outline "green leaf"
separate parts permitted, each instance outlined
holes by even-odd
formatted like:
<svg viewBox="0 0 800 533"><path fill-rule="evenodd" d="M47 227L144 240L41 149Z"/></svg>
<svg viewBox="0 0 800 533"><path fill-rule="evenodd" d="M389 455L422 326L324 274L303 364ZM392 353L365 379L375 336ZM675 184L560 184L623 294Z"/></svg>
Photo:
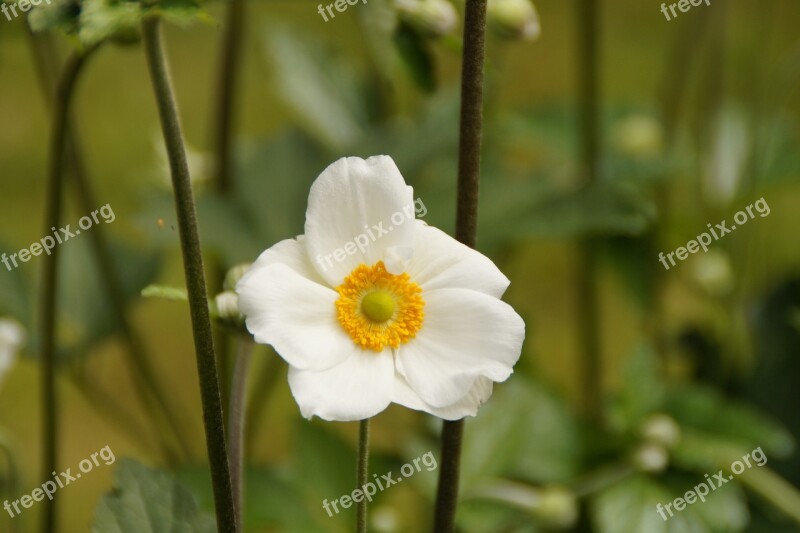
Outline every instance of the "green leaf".
<svg viewBox="0 0 800 533"><path fill-rule="evenodd" d="M142 290L141 293L142 297L149 298L155 298L173 301L188 302L188 295L185 288L181 288L159 285L149 285Z"/></svg>
<svg viewBox="0 0 800 533"><path fill-rule="evenodd" d="M730 400L719 393L707 387L692 386L677 388L670 392L667 404L667 409L681 425L695 428L712 438L725 442L746 452L758 447L763 447L765 451L771 455L786 457L794 450L795 444L791 434L769 416L750 407Z"/></svg>
<svg viewBox="0 0 800 533"><path fill-rule="evenodd" d="M612 402L609 416L611 424L618 432L629 432L638 427L647 415L663 408L663 404L665 400L666 388L660 377L659 363L656 354L650 345L639 345L624 364L622 379L623 386Z"/></svg>
<svg viewBox="0 0 800 533"><path fill-rule="evenodd" d="M400 22L394 36L394 41L403 63L406 67L413 80L420 89L431 94L436 88L435 72L433 55L427 44L426 40L411 26L405 22Z"/></svg>
<svg viewBox="0 0 800 533"><path fill-rule="evenodd" d="M167 21L184 27L196 22L202 22L209 23L213 21L210 15L201 7L200 3L194 0L159 0L154 9L150 10L151 13L158 14Z"/></svg>
<svg viewBox="0 0 800 533"><path fill-rule="evenodd" d="M69 34L77 32L79 25L79 19L81 12L81 5L79 1L75 0L52 0L51 2L42 4L33 8L28 17L28 22L32 31L37 33L55 30L59 30Z"/></svg>
<svg viewBox="0 0 800 533"><path fill-rule="evenodd" d="M492 398L481 410L480 415L466 424L462 464L462 477L465 487L474 487L478 480L507 475L542 483L567 481L576 473L580 460L580 445L577 425L564 404L555 396L533 381L518 376L508 383L497 386Z"/></svg>
<svg viewBox="0 0 800 533"><path fill-rule="evenodd" d="M590 501L591 517L598 533L630 533L634 532L659 533L704 533L712 531L700 518L686 510L676 513L665 521L657 511L657 504L665 504L673 500L675 496L663 486L645 476L637 475L620 482L601 492Z"/></svg>
<svg viewBox="0 0 800 533"><path fill-rule="evenodd" d="M143 14L142 3L124 0L83 0L80 16L80 27L78 33L80 40L84 45L91 46L116 36L125 36L137 35Z"/></svg>
<svg viewBox="0 0 800 533"><path fill-rule="evenodd" d="M351 65L329 51L326 47L304 36L297 35L279 27L274 27L269 30L266 50L275 67L275 76L281 96L299 118L302 125L312 134L332 150L339 152L346 149L364 134L367 118L364 93L358 83Z"/></svg>
<svg viewBox="0 0 800 533"><path fill-rule="evenodd" d="M115 476L114 490L102 498L96 509L92 533L212 533L216 531L216 525L213 516L199 513L197 505L190 492L167 473L151 469L133 460L127 459L121 461Z"/></svg>

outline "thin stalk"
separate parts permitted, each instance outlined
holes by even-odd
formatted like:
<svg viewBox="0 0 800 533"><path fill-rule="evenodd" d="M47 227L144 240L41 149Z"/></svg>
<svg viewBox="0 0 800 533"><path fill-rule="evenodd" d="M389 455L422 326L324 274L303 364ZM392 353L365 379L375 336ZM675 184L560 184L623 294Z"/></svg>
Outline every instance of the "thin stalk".
<svg viewBox="0 0 800 533"><path fill-rule="evenodd" d="M598 58L599 54L598 22L599 0L579 0L578 5L579 69L580 149L580 167L582 176L588 187L598 182L600 165L600 107ZM581 241L577 278L578 301L580 306L578 317L580 347L584 357L580 388L584 392L583 403L584 413L592 420L597 421L600 415L603 370L601 358L601 348L597 270L598 266L598 243L596 238L586 237Z"/></svg>
<svg viewBox="0 0 800 533"><path fill-rule="evenodd" d="M474 248L476 244L483 112L484 66L486 15L487 0L467 0L465 8L462 66L457 203L456 238L466 245ZM458 499L460 464L464 421L444 421L442 431L441 465L434 522L434 533L452 533L455 529L455 519Z"/></svg>
<svg viewBox="0 0 800 533"><path fill-rule="evenodd" d="M252 449L258 434L257 427L263 423L263 414L268 404L267 401L278 382L279 378L282 374L282 359L279 357L270 349L265 363L260 370L254 386L247 410L246 417L246 426L247 428L245 450Z"/></svg>
<svg viewBox="0 0 800 533"><path fill-rule="evenodd" d="M244 23L244 0L228 0L218 67L213 136L215 160L214 185L218 193L224 197L232 194L235 186L233 148L233 134L235 114L235 97L238 85ZM223 405L230 405L231 392L229 385L232 381L230 344L224 331L218 328L215 338L217 353L218 369ZM211 285L215 290L222 286L226 274L225 267L221 259L216 257L212 259L210 277ZM231 413L226 413L229 418Z"/></svg>
<svg viewBox="0 0 800 533"><path fill-rule="evenodd" d="M210 465L218 528L219 533L238 532L226 445L223 417L213 338L194 200L182 132L161 38L159 19L148 17L142 22L143 38L148 66L157 103L166 149L169 157L190 310L197 362L208 453Z"/></svg>
<svg viewBox="0 0 800 533"><path fill-rule="evenodd" d="M42 350L41 354L42 430L42 479L48 479L57 468L57 438L59 429L55 377L57 296L59 247L57 245L43 260L41 304L41 324ZM63 188L64 164L67 141L69 111L77 80L82 68L93 49L82 53L76 53L68 59L56 85L50 145L46 208L43 234L48 234L60 225L63 208ZM42 532L51 533L55 530L56 518L56 499L43 501Z"/></svg>
<svg viewBox="0 0 800 533"><path fill-rule="evenodd" d="M360 421L359 430L359 439L357 469L357 489L362 489L368 483L369 467L370 425L370 419L365 419ZM357 525L356 529L357 533L367 533L367 500L362 498L361 502L357 502Z"/></svg>
<svg viewBox="0 0 800 533"><path fill-rule="evenodd" d="M233 164L232 150L233 144L234 108L241 54L244 20L244 0L228 0L226 19L223 36L217 80L218 85L217 94L214 139L216 161L215 180L215 186L219 193L226 194L233 190L234 185L232 168Z"/></svg>
<svg viewBox="0 0 800 533"><path fill-rule="evenodd" d="M151 365L142 341L127 316L124 295L105 234L101 226L96 226L90 234L90 241L99 270L100 280L112 304L112 310L127 344L129 356L128 362L131 368L137 393L140 399L157 417L159 424L158 435L171 434L179 446L184 457L191 456L190 448L180 429L179 423L181 419L171 407ZM83 161L81 145L74 127L68 126L66 162L74 180L76 194L82 211L87 213L98 207ZM52 98L55 82L51 74L56 68L55 54L48 34L37 38L28 28L29 36L41 86L48 102ZM178 461L176 452L162 439L162 452L169 463Z"/></svg>
<svg viewBox="0 0 800 533"><path fill-rule="evenodd" d="M254 346L250 339L242 338L239 343L231 389L229 416L228 436L232 483L237 524L241 529L244 505L243 496L244 480L244 445L247 387L247 380Z"/></svg>
<svg viewBox="0 0 800 533"><path fill-rule="evenodd" d="M8 471L6 487L8 496L15 497L19 492L19 473L17 467L17 462L14 450L6 434L0 429L0 450L5 456L8 467ZM16 517L10 517L8 520L8 532L11 533L18 531L16 523Z"/></svg>

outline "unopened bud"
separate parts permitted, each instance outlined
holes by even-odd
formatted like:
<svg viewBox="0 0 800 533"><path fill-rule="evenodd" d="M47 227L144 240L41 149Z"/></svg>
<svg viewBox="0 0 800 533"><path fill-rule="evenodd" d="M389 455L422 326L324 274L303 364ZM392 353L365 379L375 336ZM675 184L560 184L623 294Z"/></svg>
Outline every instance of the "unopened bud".
<svg viewBox="0 0 800 533"><path fill-rule="evenodd" d="M560 486L549 486L541 488L540 497L534 508L534 514L549 526L561 529L567 529L572 527L577 522L578 514L578 506L576 496L569 490Z"/></svg>
<svg viewBox="0 0 800 533"><path fill-rule="evenodd" d="M234 292L230 291L226 291L219 294L215 297L215 302L218 319L224 323L239 326L244 323L245 318L238 308L238 295Z"/></svg>
<svg viewBox="0 0 800 533"><path fill-rule="evenodd" d="M531 0L489 0L487 11L487 24L499 36L508 39L533 40L539 37L541 30L538 14Z"/></svg>
<svg viewBox="0 0 800 533"><path fill-rule="evenodd" d="M455 30L458 17L455 7L446 0L395 0L395 4L402 19L427 36L438 37L451 33Z"/></svg>
<svg viewBox="0 0 800 533"><path fill-rule="evenodd" d="M615 124L612 136L612 140L617 149L623 153L632 157L642 159L649 159L659 156L663 150L663 130L660 122L650 116L642 114L637 114L626 117Z"/></svg>
<svg viewBox="0 0 800 533"><path fill-rule="evenodd" d="M680 440L681 436L681 431L679 426L673 418L664 414L653 414L646 419L642 427L642 436L649 442L666 447L668 449L674 448Z"/></svg>
<svg viewBox="0 0 800 533"><path fill-rule="evenodd" d="M224 281L223 288L228 291L232 291L235 290L236 286L239 281L250 268L253 263L241 263L231 268L227 273Z"/></svg>
<svg viewBox="0 0 800 533"><path fill-rule="evenodd" d="M669 454L663 446L651 443L647 443L635 450L632 456L632 460L635 467L642 472L653 473L659 473L665 470L669 462Z"/></svg>

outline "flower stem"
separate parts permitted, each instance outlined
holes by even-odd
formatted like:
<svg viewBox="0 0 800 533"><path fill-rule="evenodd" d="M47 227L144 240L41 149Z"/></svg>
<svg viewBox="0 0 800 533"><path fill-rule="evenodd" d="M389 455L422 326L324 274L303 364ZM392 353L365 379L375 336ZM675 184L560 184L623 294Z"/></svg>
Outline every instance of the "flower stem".
<svg viewBox="0 0 800 533"><path fill-rule="evenodd" d="M156 379L156 374L148 359L144 344L128 318L125 309L125 298L105 233L99 225L90 234L90 244L93 249L98 267L101 282L110 300L113 312L128 346L129 359L137 393L141 401L155 413L159 422L158 434L161 438L162 453L167 460L174 463L177 458L176 454L168 443L164 442L163 435L172 433L186 458L190 456L190 449L180 430L179 418L166 399L166 395ZM98 207L83 161L81 146L75 128L68 125L66 162L74 181L77 198L83 212L88 212ZM50 35L35 35L28 27L28 33L41 87L49 104L53 94L55 82L51 74L55 69L56 60ZM137 432L140 438L145 433Z"/></svg>
<svg viewBox="0 0 800 533"><path fill-rule="evenodd" d="M370 419L365 419L360 422L359 431L359 441L357 471L357 489L361 489L368 483L369 462ZM362 499L357 505L357 533L367 533L367 503L366 499Z"/></svg>
<svg viewBox="0 0 800 533"><path fill-rule="evenodd" d="M597 0L581 0L578 5L579 67L579 87L581 174L587 186L592 186L598 181L600 162L598 59L598 12L600 8ZM598 263L598 243L595 237L584 237L581 243L577 278L578 300L580 307L578 315L579 341L584 358L580 389L584 392L583 409L590 420L597 421L600 415L603 372L601 360L601 348L597 273Z"/></svg>
<svg viewBox="0 0 800 533"><path fill-rule="evenodd" d="M161 39L159 19L148 17L143 21L142 30L147 61L158 107L161 124L170 165L193 332L196 353L208 453L210 465L218 529L220 533L238 532L235 516L233 496L226 445L224 425L212 332L193 194L179 117Z"/></svg>
<svg viewBox="0 0 800 533"><path fill-rule="evenodd" d="M234 191L233 129L235 116L234 99L236 93L243 38L244 14L244 0L228 0L216 81L217 85L214 108L213 142L215 159L214 184L216 191L224 197L229 197ZM216 333L215 341L223 405L230 405L232 393L228 387L233 382L230 373L230 342L224 331L220 329ZM222 286L226 271L223 259L213 256L210 267L210 286L216 289ZM230 413L225 414L230 417Z"/></svg>
<svg viewBox="0 0 800 533"><path fill-rule="evenodd" d="M42 479L49 479L57 465L58 418L55 377L56 335L59 247L55 246L49 255L43 258L41 305L42 350L41 357L43 443L42 448ZM51 228L59 227L63 208L63 189L64 163L67 140L69 111L77 80L85 62L94 49L76 53L68 59L56 85L50 144L46 207L44 235L52 232ZM56 517L56 508L55 499L43 502L42 532L49 533L55 531Z"/></svg>
<svg viewBox="0 0 800 533"><path fill-rule="evenodd" d="M228 436L232 483L237 524L240 529L242 527L243 507L244 469L244 442L247 390L247 379L254 346L250 339L244 338L239 341L239 345L232 382L230 399Z"/></svg>
<svg viewBox="0 0 800 533"><path fill-rule="evenodd" d="M19 491L19 475L16 457L14 450L6 434L0 429L0 450L5 455L8 468L7 471L6 493L11 496L16 496ZM15 533L17 529L14 517L8 519L9 524L7 531L10 533Z"/></svg>
<svg viewBox="0 0 800 533"><path fill-rule="evenodd" d="M464 37L462 64L460 124L456 232L456 238L461 242L474 248L476 244L477 230L482 127L486 14L487 0L467 0L465 8ZM461 452L464 422L460 420L443 422L441 462L434 523L434 532L439 533L452 533L455 529L455 520L458 496Z"/></svg>

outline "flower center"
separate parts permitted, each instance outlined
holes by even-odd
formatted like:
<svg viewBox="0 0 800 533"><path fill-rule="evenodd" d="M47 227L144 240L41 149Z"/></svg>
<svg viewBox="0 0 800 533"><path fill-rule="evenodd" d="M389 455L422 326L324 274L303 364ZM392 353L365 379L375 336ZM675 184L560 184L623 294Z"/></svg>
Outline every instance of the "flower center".
<svg viewBox="0 0 800 533"><path fill-rule="evenodd" d="M371 266L361 264L349 274L337 289L339 297L335 303L337 310L337 317L343 328L359 347L379 352L388 346L395 348L415 337L416 333L422 326L424 318L424 301L421 296L422 290L417 284L411 282L407 274L394 275L386 271L383 261Z"/></svg>

